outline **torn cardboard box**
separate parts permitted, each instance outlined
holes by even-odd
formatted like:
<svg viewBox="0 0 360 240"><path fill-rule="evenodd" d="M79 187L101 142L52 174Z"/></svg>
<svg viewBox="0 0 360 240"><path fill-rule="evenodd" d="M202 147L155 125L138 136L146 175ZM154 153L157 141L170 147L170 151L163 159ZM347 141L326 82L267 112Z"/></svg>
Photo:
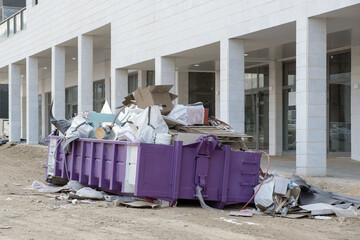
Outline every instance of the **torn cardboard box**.
<svg viewBox="0 0 360 240"><path fill-rule="evenodd" d="M173 94L169 92L173 85L152 85L154 86L149 86L145 88L139 88L134 91L131 95L127 96L123 102L124 105L131 103L135 100L138 107L144 109L150 106L157 105L161 105L162 108L161 113L163 114L167 114L173 109L173 105L172 101L177 98L177 95Z"/></svg>
<svg viewBox="0 0 360 240"><path fill-rule="evenodd" d="M205 134L187 133L175 132L169 131L169 132L172 136L171 144L173 145L174 143L174 141L182 141L184 146L185 145L195 143L197 139L203 135Z"/></svg>

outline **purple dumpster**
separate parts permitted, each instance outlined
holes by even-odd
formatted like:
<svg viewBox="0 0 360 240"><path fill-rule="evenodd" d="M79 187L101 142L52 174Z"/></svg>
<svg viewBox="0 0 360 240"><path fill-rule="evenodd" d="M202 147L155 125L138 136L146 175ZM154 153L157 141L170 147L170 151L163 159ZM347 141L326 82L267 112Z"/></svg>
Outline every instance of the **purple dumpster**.
<svg viewBox="0 0 360 240"><path fill-rule="evenodd" d="M197 185L202 188L202 195L207 204L221 209L226 205L246 202L253 196L253 189L258 183L261 153L231 151L230 146L218 146L216 137L204 136L198 139L197 143L182 146L182 142L177 142L173 145L166 145L139 143L131 143L115 141L88 139L80 139L71 143L71 152L66 154L62 151L59 137L50 136L48 156L48 164L47 177L54 176L78 181L86 185L99 188L107 191L119 194L126 193L141 197L150 197L169 201L171 206L179 199L197 199L195 195Z"/></svg>

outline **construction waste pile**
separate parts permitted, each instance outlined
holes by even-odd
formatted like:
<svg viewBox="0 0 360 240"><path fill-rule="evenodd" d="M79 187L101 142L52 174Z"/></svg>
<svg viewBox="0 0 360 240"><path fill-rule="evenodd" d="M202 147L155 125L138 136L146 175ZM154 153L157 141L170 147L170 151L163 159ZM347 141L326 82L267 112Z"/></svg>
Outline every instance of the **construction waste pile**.
<svg viewBox="0 0 360 240"><path fill-rule="evenodd" d="M68 120L56 120L51 114L51 122L58 130L55 135L64 136L64 142L62 146L64 150L74 140L80 138L90 138L102 140L106 140L123 141L141 143L172 144L176 141L183 141L183 144L187 144L194 143L200 136L212 134L218 136L220 144L230 144L233 150L248 150L245 141L252 141L251 137L233 130L229 125L209 115L209 109L204 107L201 102L185 106L180 104L173 105L172 101L178 97L169 92L173 85L155 85L143 89L138 88L123 101L124 106L118 107L119 111L115 115L111 110L109 104L105 103L100 113L89 111L91 112L78 113L75 117Z"/></svg>
<svg viewBox="0 0 360 240"><path fill-rule="evenodd" d="M51 186L35 181L30 188L45 192L62 192L55 199L68 201L73 204L86 203L103 200L113 202L115 206L149 207L174 206L178 199L198 200L204 209L221 209L227 205L246 203L240 211L231 211L229 215L249 217L256 213L291 218L306 218L329 219L332 214L341 217L359 217L360 198L346 196L324 191L308 184L299 175L287 178L275 173L269 175L270 159L268 155L268 166L265 174L260 168L261 153L249 151L245 142L251 141L251 137L233 130L228 124L209 115L208 110L200 103L185 106L171 103L177 96L170 93L171 85L158 85L136 90L124 99L123 106L114 114L106 102L101 112L84 112L68 120L57 120L51 116L51 122L57 128L49 137L48 156L46 180L50 185L62 183L62 187ZM253 203L256 209L248 206Z"/></svg>
<svg viewBox="0 0 360 240"><path fill-rule="evenodd" d="M333 214L340 218L360 218L360 198L338 194L326 191L309 184L307 184L305 180L299 176L294 175L290 178L286 178L275 173L267 176L263 177L261 183L254 188L255 195L254 202L257 209L266 214L273 216L279 216L289 218L311 218L329 220ZM233 215L249 215L249 211L240 211L238 212L233 212Z"/></svg>
<svg viewBox="0 0 360 240"><path fill-rule="evenodd" d="M61 119L56 119L51 115L51 122L58 129L49 136L49 143L47 173L47 181L54 183L67 179L77 181L82 184L117 194L126 194L138 197L144 197L168 201L170 206L174 205L178 199L202 199L203 205L207 202L214 207L223 208L225 205L246 202L252 197L252 188L257 185L258 181L261 154L247 151L246 143L251 137L233 130L229 125L209 115L209 111L200 103L185 106L180 104L174 105L172 101L178 96L169 92L173 85L158 85L136 89L131 95L127 96L116 114L111 112L110 106L106 102L100 113L92 111L81 113L69 120Z"/></svg>

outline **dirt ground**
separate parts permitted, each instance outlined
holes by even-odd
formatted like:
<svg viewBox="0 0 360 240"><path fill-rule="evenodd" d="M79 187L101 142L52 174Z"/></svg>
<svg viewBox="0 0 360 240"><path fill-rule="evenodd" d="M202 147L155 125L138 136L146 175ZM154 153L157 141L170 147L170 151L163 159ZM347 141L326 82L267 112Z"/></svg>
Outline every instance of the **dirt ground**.
<svg viewBox="0 0 360 240"><path fill-rule="evenodd" d="M197 205L181 204L174 208L146 209L137 209L109 206L104 202L100 201L92 204L73 204L56 200L54 195L40 193L36 191L24 189L30 185L35 179L44 182L44 175L45 169L41 166L46 163L47 148L42 146L34 147L19 145L11 147L7 144L0 147L0 239L359 239L360 229L360 219L347 219L343 222L335 217L331 220L297 219L275 218L263 215L257 215L250 218L232 217L228 214L230 210L240 209L241 205L228 207L221 211L212 211L204 210ZM336 179L318 178L306 179L317 186L330 191L334 191L360 197L360 182L350 181L345 182ZM225 222L231 218L234 222Z"/></svg>

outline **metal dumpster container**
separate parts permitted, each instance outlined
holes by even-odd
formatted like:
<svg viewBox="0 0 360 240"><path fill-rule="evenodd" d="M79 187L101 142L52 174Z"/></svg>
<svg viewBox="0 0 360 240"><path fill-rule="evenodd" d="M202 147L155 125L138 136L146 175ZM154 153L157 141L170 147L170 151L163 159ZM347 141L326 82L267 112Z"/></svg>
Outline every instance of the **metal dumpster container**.
<svg viewBox="0 0 360 240"><path fill-rule="evenodd" d="M171 206L179 199L196 199L196 185L202 188L202 196L207 203L218 208L223 208L224 205L247 202L253 194L253 188L257 185L258 181L261 153L231 151L230 146L219 147L215 136L202 136L197 143L182 146L182 142L177 142L173 145L166 145L139 143L131 143L115 141L88 139L81 139L74 141L71 145L72 151L68 154L64 154L59 144L60 138L55 136L50 136L48 156L48 167L47 176L56 176L78 181L84 184L118 194L126 193L141 197L151 197L169 201Z"/></svg>

